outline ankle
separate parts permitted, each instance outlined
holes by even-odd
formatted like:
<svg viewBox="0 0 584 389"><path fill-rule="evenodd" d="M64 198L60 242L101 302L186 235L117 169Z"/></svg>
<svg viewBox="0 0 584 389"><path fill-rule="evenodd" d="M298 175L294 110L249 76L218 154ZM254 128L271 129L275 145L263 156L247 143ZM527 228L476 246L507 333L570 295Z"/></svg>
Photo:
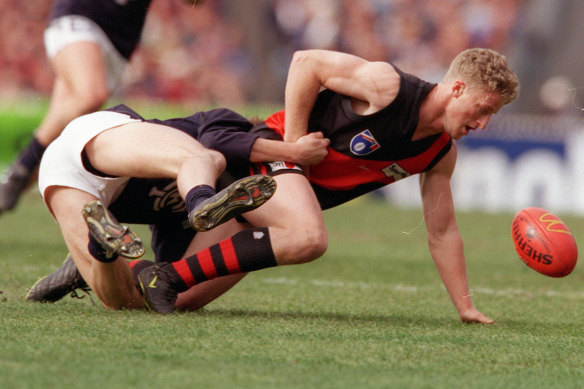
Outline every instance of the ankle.
<svg viewBox="0 0 584 389"><path fill-rule="evenodd" d="M190 214L192 210L196 208L201 202L211 197L216 194L216 189L209 185L199 185L194 187L189 191L185 197L185 201L186 211Z"/></svg>
<svg viewBox="0 0 584 389"><path fill-rule="evenodd" d="M89 253L97 260L104 263L110 263L115 261L119 256L117 252L109 252L101 246L99 242L95 240L91 234L89 234L89 238L88 249Z"/></svg>
<svg viewBox="0 0 584 389"><path fill-rule="evenodd" d="M27 147L19 154L18 161L20 164L24 166L30 171L34 169L38 166L46 148L47 147L40 143L36 137L31 140L31 141Z"/></svg>

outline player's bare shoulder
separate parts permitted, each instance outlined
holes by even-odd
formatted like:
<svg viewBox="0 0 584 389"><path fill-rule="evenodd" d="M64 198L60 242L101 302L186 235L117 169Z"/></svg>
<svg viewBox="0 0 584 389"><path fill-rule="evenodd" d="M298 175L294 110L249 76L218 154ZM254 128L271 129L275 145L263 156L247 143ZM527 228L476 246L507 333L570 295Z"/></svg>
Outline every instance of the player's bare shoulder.
<svg viewBox="0 0 584 389"><path fill-rule="evenodd" d="M364 66L360 70L368 80L368 101L371 105L373 107L380 109L390 104L396 97L400 89L401 77L394 67L390 63L378 61L373 62L369 62Z"/></svg>
<svg viewBox="0 0 584 389"><path fill-rule="evenodd" d="M380 110L392 103L399 92L400 86L401 78L395 69L391 64L384 62L365 62L359 66L355 74L359 84L354 86L358 88L360 97L353 95L354 98L359 99L353 101L353 109L358 113L363 115L367 114L371 114Z"/></svg>

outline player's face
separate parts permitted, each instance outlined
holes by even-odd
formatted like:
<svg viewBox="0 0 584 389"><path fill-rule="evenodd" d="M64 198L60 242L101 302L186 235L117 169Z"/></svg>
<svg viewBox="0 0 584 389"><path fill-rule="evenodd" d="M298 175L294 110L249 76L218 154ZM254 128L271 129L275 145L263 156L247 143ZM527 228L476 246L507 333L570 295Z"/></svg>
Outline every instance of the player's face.
<svg viewBox="0 0 584 389"><path fill-rule="evenodd" d="M470 131L478 129L484 129L487 125L492 115L497 113L503 105L503 99L499 94L478 88L470 88L462 84L456 90L456 84L453 88L453 98L447 110L447 114L444 123L444 130L454 139L459 139L464 136L468 135Z"/></svg>

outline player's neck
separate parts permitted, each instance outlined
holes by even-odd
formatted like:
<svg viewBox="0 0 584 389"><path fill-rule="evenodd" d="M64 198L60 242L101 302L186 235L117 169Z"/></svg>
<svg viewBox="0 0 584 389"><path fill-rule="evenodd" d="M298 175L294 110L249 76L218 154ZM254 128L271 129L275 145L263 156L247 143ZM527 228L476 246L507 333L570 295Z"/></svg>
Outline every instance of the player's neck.
<svg viewBox="0 0 584 389"><path fill-rule="evenodd" d="M428 95L424 100L420 106L418 126L417 127L412 140L420 139L432 135L443 132L443 125L442 127L443 116L448 100L448 94L444 93L444 87L442 84L438 84Z"/></svg>

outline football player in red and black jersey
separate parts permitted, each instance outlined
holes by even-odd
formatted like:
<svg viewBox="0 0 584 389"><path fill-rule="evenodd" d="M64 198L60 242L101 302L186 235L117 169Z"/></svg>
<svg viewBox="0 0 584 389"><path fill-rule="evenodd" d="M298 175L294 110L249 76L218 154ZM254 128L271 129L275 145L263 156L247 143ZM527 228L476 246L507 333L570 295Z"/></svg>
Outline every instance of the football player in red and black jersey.
<svg viewBox="0 0 584 389"><path fill-rule="evenodd" d="M441 83L432 84L405 73L388 63L367 61L344 53L316 50L295 53L290 69L285 94L285 111L275 114L251 130L268 138L283 138L285 142L294 143L307 133L322 133L330 142L327 155L321 162L306 169L308 180L299 174L281 174L295 171L283 163L268 163L257 166L255 171L274 175L279 188L272 199L262 207L244 216L251 225L268 226L273 257L267 262L271 265L295 264L314 260L324 253L328 245L326 231L320 210L340 204L363 194L411 175L418 174L431 256L462 321L489 324L493 322L474 307L468 285L462 240L456 222L450 182L456 162L456 140L475 130L485 129L491 116L518 96L518 80L502 55L487 49L469 49L457 55ZM222 292L221 283L227 288L230 280L221 278L214 284L200 284L200 295L195 285L214 276L213 262L195 255L180 261L154 267L141 274L145 281L161 275L169 280L170 287L183 292L194 286L189 295L179 296L177 307L196 305L197 298L207 302L210 294ZM145 286L146 300L149 296L150 289ZM232 276L233 283L242 276ZM213 144L205 144L209 147L221 148Z"/></svg>

